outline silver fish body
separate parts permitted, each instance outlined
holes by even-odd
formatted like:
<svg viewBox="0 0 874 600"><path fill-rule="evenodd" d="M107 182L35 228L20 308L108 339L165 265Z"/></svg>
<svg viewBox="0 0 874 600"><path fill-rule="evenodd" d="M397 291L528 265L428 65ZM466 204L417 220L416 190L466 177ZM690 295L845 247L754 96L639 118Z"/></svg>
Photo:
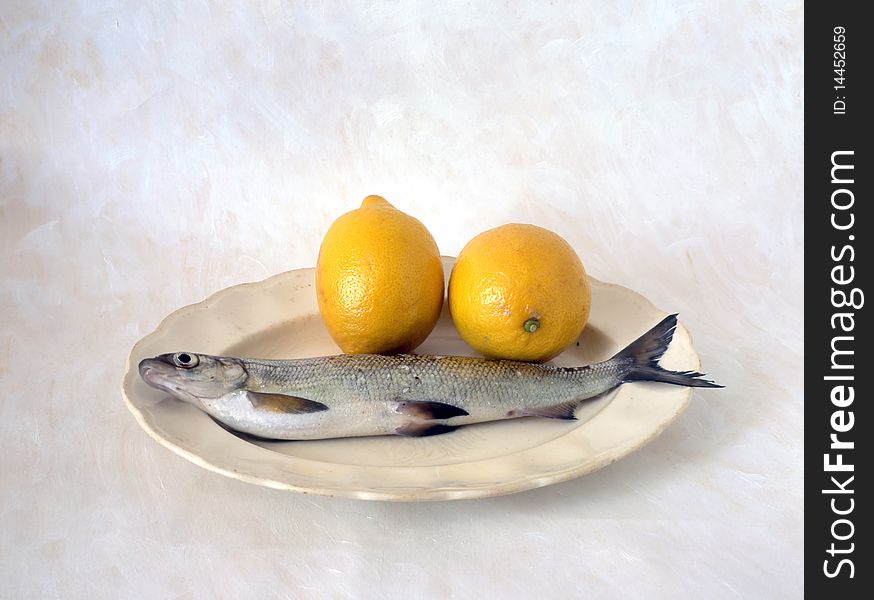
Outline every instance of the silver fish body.
<svg viewBox="0 0 874 600"><path fill-rule="evenodd" d="M527 416L574 419L574 409L582 402L618 386L625 381L650 380L699 387L719 387L699 377L699 373L666 371L655 364L669 344L677 320L673 314L612 359L589 366L568 368L549 365L453 356L403 355L344 355L290 360L268 360L221 357L190 353L167 354L140 362L140 373L146 382L198 406L230 429L269 439L298 440L395 434L417 436L444 433L462 425Z"/></svg>

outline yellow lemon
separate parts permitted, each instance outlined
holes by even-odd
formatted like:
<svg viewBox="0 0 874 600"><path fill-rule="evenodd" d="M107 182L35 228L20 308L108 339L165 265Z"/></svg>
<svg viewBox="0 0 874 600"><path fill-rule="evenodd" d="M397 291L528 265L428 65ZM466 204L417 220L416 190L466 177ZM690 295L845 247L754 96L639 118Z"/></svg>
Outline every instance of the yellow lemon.
<svg viewBox="0 0 874 600"><path fill-rule="evenodd" d="M319 310L330 334L345 353L386 353L409 352L422 343L432 330L440 314L444 297L444 279L438 248L432 236L420 221L396 209L381 196L368 196L357 209L342 215L331 225L322 242L316 268L316 287Z"/></svg>
<svg viewBox="0 0 874 600"><path fill-rule="evenodd" d="M480 234L471 240L462 250L451 273L448 292L449 309L460 336L475 350L488 357L528 361L546 361L556 356L579 337L588 319L591 303L591 294L584 266L570 245L557 234L537 226L521 224L507 224Z"/></svg>

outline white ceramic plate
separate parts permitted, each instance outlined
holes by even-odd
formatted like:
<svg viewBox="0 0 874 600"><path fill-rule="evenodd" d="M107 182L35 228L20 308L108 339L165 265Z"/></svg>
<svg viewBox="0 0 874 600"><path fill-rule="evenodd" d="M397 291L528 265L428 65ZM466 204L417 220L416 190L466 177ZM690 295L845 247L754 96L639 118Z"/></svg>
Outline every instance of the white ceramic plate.
<svg viewBox="0 0 874 600"><path fill-rule="evenodd" d="M634 451L658 436L687 407L692 389L653 383L626 384L601 398L584 404L577 411L578 422L528 418L467 426L448 434L423 438L381 437L289 442L251 442L226 431L198 409L147 386L137 374L139 360L163 353L183 350L209 354L267 358L296 358L340 353L320 320L314 290L314 268L281 273L264 281L226 288L200 303L176 310L131 350L122 384L123 399L144 430L161 444L199 466L242 481L298 492L376 500L413 501L471 498L507 494L571 479L594 471ZM607 359L666 316L636 291L590 279L593 299L590 321L577 344L554 360L559 365L582 365ZM417 353L473 355L458 336L445 307L436 328ZM680 324L661 364L674 370L697 370L701 367L687 330ZM443 259L447 278L453 259Z"/></svg>

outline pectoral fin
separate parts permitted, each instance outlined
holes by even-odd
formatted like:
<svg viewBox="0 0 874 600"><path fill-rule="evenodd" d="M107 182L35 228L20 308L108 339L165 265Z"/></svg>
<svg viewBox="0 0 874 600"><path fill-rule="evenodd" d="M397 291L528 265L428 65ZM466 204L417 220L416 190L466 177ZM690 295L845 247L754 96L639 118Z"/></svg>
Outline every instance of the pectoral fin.
<svg viewBox="0 0 874 600"><path fill-rule="evenodd" d="M529 416L567 420L576 420L575 410L581 401L574 399L554 406L538 408L529 408L518 411L512 411L519 416Z"/></svg>
<svg viewBox="0 0 874 600"><path fill-rule="evenodd" d="M263 437L248 433L236 430L211 415L209 415L211 419L223 429L233 435L245 440L265 442L287 441Z"/></svg>
<svg viewBox="0 0 874 600"><path fill-rule="evenodd" d="M431 401L398 401L394 410L399 413L408 416L424 420L438 420L447 419L458 416L467 416L469 413L465 410L456 406L444 403Z"/></svg>
<svg viewBox="0 0 874 600"><path fill-rule="evenodd" d="M299 397L275 393L267 393L248 391L247 394L249 400L254 408L276 413L293 414L303 414L324 411L328 410L328 406L319 402Z"/></svg>

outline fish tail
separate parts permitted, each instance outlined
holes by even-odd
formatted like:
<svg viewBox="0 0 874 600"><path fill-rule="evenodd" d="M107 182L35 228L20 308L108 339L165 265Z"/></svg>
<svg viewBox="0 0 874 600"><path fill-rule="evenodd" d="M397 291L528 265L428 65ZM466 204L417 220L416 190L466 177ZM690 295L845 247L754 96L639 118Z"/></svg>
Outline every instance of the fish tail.
<svg viewBox="0 0 874 600"><path fill-rule="evenodd" d="M631 361L631 366L623 381L652 381L690 387L715 388L722 388L723 386L702 378L704 374L694 371L675 371L667 370L659 366L658 362L664 354L671 342L677 323L677 313L668 316L618 354L616 358L625 361Z"/></svg>

